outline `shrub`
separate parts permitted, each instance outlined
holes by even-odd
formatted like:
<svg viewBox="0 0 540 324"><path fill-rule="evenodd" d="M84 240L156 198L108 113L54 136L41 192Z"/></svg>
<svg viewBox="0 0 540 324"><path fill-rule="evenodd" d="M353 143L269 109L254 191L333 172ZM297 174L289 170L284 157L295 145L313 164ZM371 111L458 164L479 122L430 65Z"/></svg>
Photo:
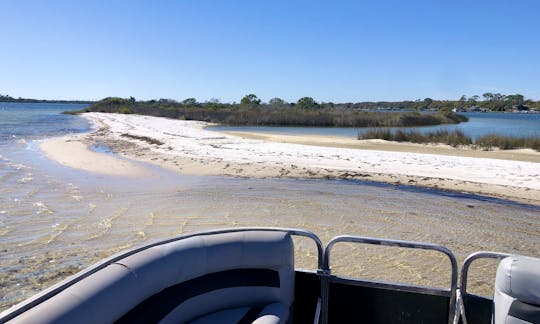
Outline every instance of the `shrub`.
<svg viewBox="0 0 540 324"><path fill-rule="evenodd" d="M130 114L134 113L128 108L129 107L123 106L119 108L118 112L122 114Z"/></svg>

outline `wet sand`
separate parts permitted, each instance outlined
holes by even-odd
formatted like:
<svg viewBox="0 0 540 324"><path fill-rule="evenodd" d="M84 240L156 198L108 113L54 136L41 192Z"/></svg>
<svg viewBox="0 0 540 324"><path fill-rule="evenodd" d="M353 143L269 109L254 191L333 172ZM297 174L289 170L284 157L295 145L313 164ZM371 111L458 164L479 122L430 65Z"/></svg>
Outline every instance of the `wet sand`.
<svg viewBox="0 0 540 324"><path fill-rule="evenodd" d="M92 143L86 139L84 135L80 135L47 140L40 145L41 149L45 152L47 157L65 166L79 169L90 172L109 175L130 176L143 176L147 175L149 171L141 166L125 159L121 159L108 154L95 152L90 149Z"/></svg>
<svg viewBox="0 0 540 324"><path fill-rule="evenodd" d="M62 163L70 167L85 168L84 161L91 159L95 173L105 169L110 173L119 172L136 175L145 171L128 164L126 168L112 161L110 155L88 151L89 156L79 151L75 154L67 153L78 141L87 148L93 143L103 143L122 156L131 159L152 163L183 174L200 175L218 175L267 178L272 177L297 178L357 179L470 193L540 205L540 153L530 150L500 151L489 152L455 148L444 146L390 143L378 140L362 141L339 138L324 138L320 136L294 136L241 133L227 134L205 130L206 122L184 121L145 116L90 113L83 115L98 126L99 130L86 135L45 142L41 147L47 155L53 158L61 156Z"/></svg>

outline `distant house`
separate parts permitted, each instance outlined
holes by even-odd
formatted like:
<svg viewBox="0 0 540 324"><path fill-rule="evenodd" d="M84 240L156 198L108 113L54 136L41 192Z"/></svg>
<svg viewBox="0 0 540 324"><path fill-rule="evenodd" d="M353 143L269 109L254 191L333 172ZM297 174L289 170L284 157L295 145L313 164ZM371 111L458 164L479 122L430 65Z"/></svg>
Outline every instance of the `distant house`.
<svg viewBox="0 0 540 324"><path fill-rule="evenodd" d="M524 111L528 111L529 109L530 108L522 104L518 104L520 105L513 105L512 107L512 111L517 111L519 112Z"/></svg>
<svg viewBox="0 0 540 324"><path fill-rule="evenodd" d="M490 111L488 109L477 106L472 106L467 109L468 112L486 112Z"/></svg>

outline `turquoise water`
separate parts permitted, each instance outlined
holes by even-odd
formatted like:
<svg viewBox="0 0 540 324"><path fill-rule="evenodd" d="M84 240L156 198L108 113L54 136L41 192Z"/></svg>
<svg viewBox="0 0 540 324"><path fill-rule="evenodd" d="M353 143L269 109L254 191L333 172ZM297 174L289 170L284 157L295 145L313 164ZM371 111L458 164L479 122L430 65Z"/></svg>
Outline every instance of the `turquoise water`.
<svg viewBox="0 0 540 324"><path fill-rule="evenodd" d="M418 130L422 132L427 132L440 129L446 129L450 130L459 129L474 140L480 136L494 134L519 137L526 136L540 136L540 114L521 114L499 113L462 113L469 118L468 122L463 123L456 125L447 125L416 127L401 127L398 129L413 130ZM255 132L275 134L296 135L312 135L335 136L352 138L356 138L358 134L368 130L365 128L350 128L306 127L276 127L254 126L214 126L207 129L219 131L236 131Z"/></svg>

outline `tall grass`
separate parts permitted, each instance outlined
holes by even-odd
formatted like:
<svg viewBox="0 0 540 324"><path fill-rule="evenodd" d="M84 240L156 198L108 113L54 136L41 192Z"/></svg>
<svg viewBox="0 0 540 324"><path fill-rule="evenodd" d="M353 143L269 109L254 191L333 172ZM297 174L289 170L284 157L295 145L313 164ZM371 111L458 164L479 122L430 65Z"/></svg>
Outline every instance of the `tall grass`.
<svg viewBox="0 0 540 324"><path fill-rule="evenodd" d="M456 130L450 131L442 129L431 132L425 133L413 130L400 130L392 131L391 129L373 129L358 135L358 139L382 139L390 141L420 143L442 143L455 147L463 145L468 145L472 144L471 138L467 136L460 130Z"/></svg>
<svg viewBox="0 0 540 324"><path fill-rule="evenodd" d="M424 133L413 130L393 130L386 128L375 128L358 134L358 139L381 139L390 141L420 143L440 143L450 145L454 147L468 145L475 145L472 147L487 150L496 148L504 150L510 149L529 148L540 152L540 137L516 137L496 135L488 135L477 138L474 142L460 130L456 130L450 131L441 129L432 132Z"/></svg>
<svg viewBox="0 0 540 324"><path fill-rule="evenodd" d="M493 148L497 148L505 150L509 149L530 148L540 152L540 137L513 137L497 135L487 135L480 137L476 140L476 144L481 147L487 150L491 150Z"/></svg>

